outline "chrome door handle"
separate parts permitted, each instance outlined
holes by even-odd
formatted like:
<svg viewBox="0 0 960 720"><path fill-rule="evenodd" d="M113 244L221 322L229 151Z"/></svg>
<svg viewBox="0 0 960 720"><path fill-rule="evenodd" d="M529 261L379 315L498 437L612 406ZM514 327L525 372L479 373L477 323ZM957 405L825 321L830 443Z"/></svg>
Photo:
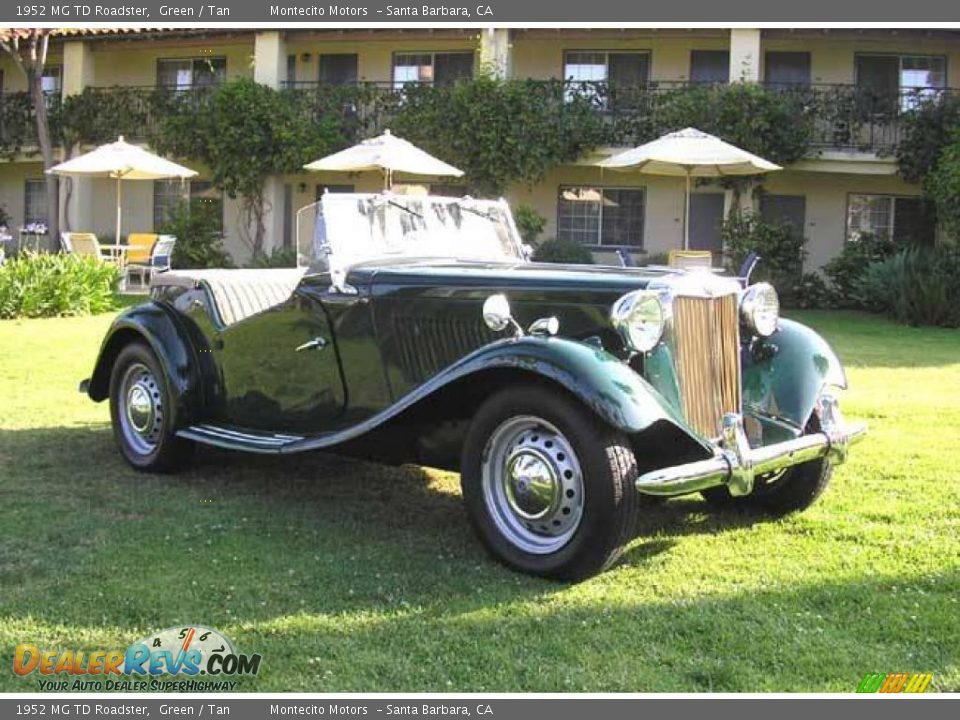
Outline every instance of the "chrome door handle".
<svg viewBox="0 0 960 720"><path fill-rule="evenodd" d="M321 337L317 337L294 348L297 353L305 350L322 349L327 345L327 341Z"/></svg>

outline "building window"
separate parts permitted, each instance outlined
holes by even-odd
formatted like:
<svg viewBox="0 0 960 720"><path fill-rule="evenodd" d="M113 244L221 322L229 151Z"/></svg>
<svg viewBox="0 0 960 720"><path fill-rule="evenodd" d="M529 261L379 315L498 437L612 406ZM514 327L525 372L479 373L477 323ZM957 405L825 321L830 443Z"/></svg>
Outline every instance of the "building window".
<svg viewBox="0 0 960 720"><path fill-rule="evenodd" d="M691 50L690 81L694 83L705 83L712 84L729 82L730 72L730 53L726 50Z"/></svg>
<svg viewBox="0 0 960 720"><path fill-rule="evenodd" d="M163 59L157 60L157 85L161 87L179 90L185 90L197 87L210 87L220 85L226 79L226 59L222 57L212 57L210 58Z"/></svg>
<svg viewBox="0 0 960 720"><path fill-rule="evenodd" d="M191 208L205 209L219 218L222 230L223 214L223 202L222 193L209 181L196 180L190 181L175 180L154 180L153 195L153 226L155 231L171 220L176 209L184 202L189 202Z"/></svg>
<svg viewBox="0 0 960 720"><path fill-rule="evenodd" d="M861 54L856 56L856 85L867 95L863 102L870 102L872 112L894 112L898 109L909 110L924 98L936 93L946 87L946 58L942 56L898 55L873 55Z"/></svg>
<svg viewBox="0 0 960 720"><path fill-rule="evenodd" d="M557 223L557 237L588 245L625 246L642 248L645 207L645 191L641 188L608 188L584 186L560 186L558 196Z"/></svg>
<svg viewBox="0 0 960 720"><path fill-rule="evenodd" d="M899 245L915 244L932 245L935 239L936 224L934 215L928 203L919 197L909 197L886 195L858 194L850 194L848 200L846 240L855 241L867 233L880 238L891 239Z"/></svg>
<svg viewBox="0 0 960 720"><path fill-rule="evenodd" d="M776 86L809 85L811 77L811 56L809 52L770 51L765 53L764 60L764 79L766 84Z"/></svg>
<svg viewBox="0 0 960 720"><path fill-rule="evenodd" d="M400 87L408 83L432 83L438 85L450 85L458 80L472 77L474 55L472 51L452 52L396 53L393 58L393 81L395 86Z"/></svg>
<svg viewBox="0 0 960 720"><path fill-rule="evenodd" d="M338 53L336 54L319 54L319 82L324 84L337 85L349 85L356 84L358 80L358 54Z"/></svg>
<svg viewBox="0 0 960 720"><path fill-rule="evenodd" d="M649 80L650 52L567 51L564 55L564 79L572 82L595 83L608 83L614 85L630 86L646 84Z"/></svg>
<svg viewBox="0 0 960 720"><path fill-rule="evenodd" d="M60 95L62 88L62 67L58 65L54 65L45 67L42 73L41 80L41 85L43 93L47 95Z"/></svg>
<svg viewBox="0 0 960 720"><path fill-rule="evenodd" d="M24 206L24 225L28 225L34 223L47 223L47 187L45 179L27 179L25 183Z"/></svg>
<svg viewBox="0 0 960 720"><path fill-rule="evenodd" d="M567 51L564 55L564 79L568 82L567 97L588 96L599 109L611 111L615 109L627 110L636 103L639 98L633 89L649 83L650 53L643 52Z"/></svg>

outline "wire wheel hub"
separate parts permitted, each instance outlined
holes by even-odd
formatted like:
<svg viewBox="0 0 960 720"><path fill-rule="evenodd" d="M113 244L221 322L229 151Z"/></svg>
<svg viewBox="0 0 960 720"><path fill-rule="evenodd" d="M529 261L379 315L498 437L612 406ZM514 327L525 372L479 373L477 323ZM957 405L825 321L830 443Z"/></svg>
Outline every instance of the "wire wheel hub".
<svg viewBox="0 0 960 720"><path fill-rule="evenodd" d="M485 447L482 471L482 482L485 504L500 533L512 544L524 551L534 554L548 554L558 551L570 541L582 520L584 497L582 471L573 446L557 428L543 419L531 416L519 416L508 419L494 430Z"/></svg>

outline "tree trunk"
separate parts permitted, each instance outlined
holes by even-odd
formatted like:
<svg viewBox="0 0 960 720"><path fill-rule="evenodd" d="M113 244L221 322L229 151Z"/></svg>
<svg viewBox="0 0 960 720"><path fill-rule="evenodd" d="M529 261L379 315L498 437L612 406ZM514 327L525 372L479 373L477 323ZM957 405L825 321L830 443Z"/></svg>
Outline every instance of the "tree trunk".
<svg viewBox="0 0 960 720"><path fill-rule="evenodd" d="M53 146L50 133L47 100L42 88L42 77L39 71L34 70L29 78L31 94L35 114L38 143L42 158L45 171L54 165ZM47 222L51 249L56 249L59 245L59 178L51 174L45 174L47 194Z"/></svg>

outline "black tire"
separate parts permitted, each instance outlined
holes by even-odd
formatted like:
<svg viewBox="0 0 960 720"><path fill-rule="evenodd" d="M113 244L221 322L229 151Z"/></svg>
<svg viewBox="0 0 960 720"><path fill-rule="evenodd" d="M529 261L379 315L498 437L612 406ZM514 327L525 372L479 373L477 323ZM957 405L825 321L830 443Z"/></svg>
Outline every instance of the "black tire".
<svg viewBox="0 0 960 720"><path fill-rule="evenodd" d="M176 436L174 432L174 418L169 388L163 371L152 350L144 343L134 342L125 346L118 355L111 372L110 385L110 409L114 436L122 456L137 471L163 473L173 471L183 466L190 458L194 449L194 443ZM140 434L134 427L126 412L131 383L138 386L137 392L147 392L153 405L147 423L148 431Z"/></svg>
<svg viewBox="0 0 960 720"><path fill-rule="evenodd" d="M768 483L758 481L751 494L739 497L732 497L725 487L712 488L701 493L709 505L718 508L727 508L736 507L758 511L778 517L805 510L815 502L829 485L833 470L833 464L825 457L789 468L782 476Z"/></svg>
<svg viewBox="0 0 960 720"><path fill-rule="evenodd" d="M461 478L464 499L470 520L485 547L497 559L511 567L529 574L565 581L578 581L603 571L616 561L633 535L640 498L633 484L637 476L636 460L626 438L561 390L539 385L508 387L488 399L477 412L467 434L462 455ZM500 429L519 419L540 420L548 438L553 430L560 432L558 447L567 446L573 452L573 458L558 457L578 465L582 498L577 499L572 489L560 484L555 494L558 504L577 503L578 523L562 546L532 552L516 543L499 525L494 513L499 513L501 526L504 510L491 495L495 475L483 467L502 467L503 478L508 477L507 465L500 466L487 456L489 451L496 458ZM514 453L522 452L526 438L513 447ZM556 508L568 515L569 507Z"/></svg>

